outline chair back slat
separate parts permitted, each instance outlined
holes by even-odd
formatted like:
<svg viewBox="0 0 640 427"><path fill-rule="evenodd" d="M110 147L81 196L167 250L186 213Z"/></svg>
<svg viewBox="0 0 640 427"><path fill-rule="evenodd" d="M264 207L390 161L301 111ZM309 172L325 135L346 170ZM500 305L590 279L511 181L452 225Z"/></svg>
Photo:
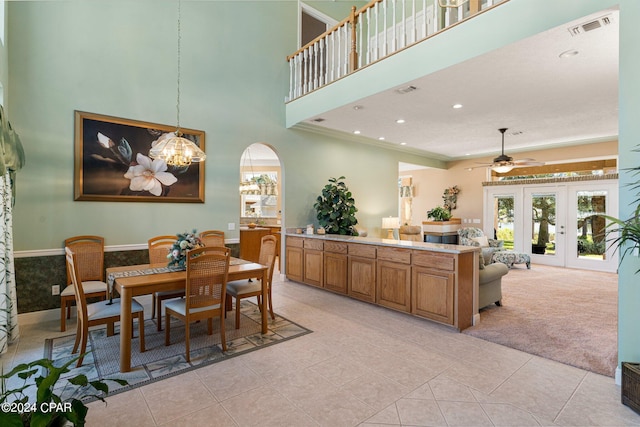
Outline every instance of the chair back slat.
<svg viewBox="0 0 640 427"><path fill-rule="evenodd" d="M69 277L74 288L77 311L79 321L86 321L87 317L88 317L86 299L82 283L83 278L77 261L77 254L69 247L65 247L65 251L68 277Z"/></svg>
<svg viewBox="0 0 640 427"><path fill-rule="evenodd" d="M219 304L223 306L225 302L226 294L226 288L230 257L228 253L216 252L207 251L207 247L192 250L188 252L186 273L187 277L186 284L186 307L187 313L192 308L204 307Z"/></svg>
<svg viewBox="0 0 640 427"><path fill-rule="evenodd" d="M76 256L76 265L83 281L104 281L105 274L104 265L104 238L100 236L94 236L86 235L72 237L65 240L65 247L69 247ZM71 283L71 279L68 274L68 283Z"/></svg>
<svg viewBox="0 0 640 427"><path fill-rule="evenodd" d="M272 235L267 235L262 237L260 250L259 259L258 263L268 267L266 278L268 284L270 285L272 280L273 273L276 255L277 245L277 240L276 236Z"/></svg>
<svg viewBox="0 0 640 427"><path fill-rule="evenodd" d="M168 263L168 255L173 245L177 241L177 236L173 235L163 235L150 238L148 241L149 263L152 264Z"/></svg>
<svg viewBox="0 0 640 427"><path fill-rule="evenodd" d="M205 246L216 247L225 247L225 235L224 231L218 230L208 230L200 233L199 236Z"/></svg>

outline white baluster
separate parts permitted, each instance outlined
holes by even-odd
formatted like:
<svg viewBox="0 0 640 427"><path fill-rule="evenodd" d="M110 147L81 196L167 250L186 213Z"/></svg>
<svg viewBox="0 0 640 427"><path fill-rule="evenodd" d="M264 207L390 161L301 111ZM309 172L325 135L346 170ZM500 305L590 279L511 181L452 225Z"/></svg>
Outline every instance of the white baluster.
<svg viewBox="0 0 640 427"><path fill-rule="evenodd" d="M358 41L359 43L358 54L358 67L360 67L365 64L363 64L363 53L364 49L363 32L363 25L362 20L364 17L364 15L359 15L361 16L357 16L357 24L355 24L357 29L358 37L357 43Z"/></svg>
<svg viewBox="0 0 640 427"><path fill-rule="evenodd" d="M294 78L294 58L289 59L289 65L290 79L289 86L290 84L289 90L288 97L285 102L293 99L293 94L294 88L293 90Z"/></svg>
<svg viewBox="0 0 640 427"><path fill-rule="evenodd" d="M379 11L380 3L375 4L375 54L373 59L376 60L379 58L380 46L380 42L379 21Z"/></svg>
<svg viewBox="0 0 640 427"><path fill-rule="evenodd" d="M313 69L313 89L316 89L318 86L318 44L317 42L313 44L313 57L312 61Z"/></svg>
<svg viewBox="0 0 640 427"><path fill-rule="evenodd" d="M304 49L303 66L303 94L306 94L309 90L309 53L308 48Z"/></svg>
<svg viewBox="0 0 640 427"><path fill-rule="evenodd" d="M325 50L326 42L326 36L319 41L320 53L319 58L320 56L320 65L319 63L320 71L320 83L319 81L320 86L324 86L326 83L326 73L325 54L326 48Z"/></svg>
<svg viewBox="0 0 640 427"><path fill-rule="evenodd" d="M383 27L384 33L383 42L384 42L383 46L383 50L381 54L381 57L385 57L387 54L387 5L387 1L383 2Z"/></svg>
<svg viewBox="0 0 640 427"><path fill-rule="evenodd" d="M402 24L401 29L402 27L401 47L405 47L407 45L406 28L406 9L405 11L406 5L405 0L401 0L402 6Z"/></svg>
<svg viewBox="0 0 640 427"><path fill-rule="evenodd" d="M366 65L370 64L372 60L371 53L372 46L371 39L371 8L367 8L364 17L366 16L367 39L366 62L365 66Z"/></svg>

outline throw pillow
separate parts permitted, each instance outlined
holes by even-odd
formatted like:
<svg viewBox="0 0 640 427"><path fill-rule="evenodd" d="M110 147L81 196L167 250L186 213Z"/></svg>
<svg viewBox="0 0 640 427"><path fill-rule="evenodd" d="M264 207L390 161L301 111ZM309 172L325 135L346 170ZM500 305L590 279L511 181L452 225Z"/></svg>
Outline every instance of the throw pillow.
<svg viewBox="0 0 640 427"><path fill-rule="evenodd" d="M488 238L485 236L481 236L479 237L474 237L471 239L477 242L478 242L480 247L488 247L489 245Z"/></svg>
<svg viewBox="0 0 640 427"><path fill-rule="evenodd" d="M484 270L485 268L485 262L484 257L482 253L483 252L479 252L479 268L480 270Z"/></svg>

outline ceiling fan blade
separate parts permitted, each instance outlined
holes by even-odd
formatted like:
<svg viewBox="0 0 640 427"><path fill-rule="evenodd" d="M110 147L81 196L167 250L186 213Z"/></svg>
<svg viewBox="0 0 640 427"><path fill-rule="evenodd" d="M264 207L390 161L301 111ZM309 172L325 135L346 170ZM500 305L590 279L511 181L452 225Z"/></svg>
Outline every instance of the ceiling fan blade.
<svg viewBox="0 0 640 427"><path fill-rule="evenodd" d="M536 161L533 159L520 159L518 160L514 160L513 162L515 166L542 166L546 163L542 162Z"/></svg>

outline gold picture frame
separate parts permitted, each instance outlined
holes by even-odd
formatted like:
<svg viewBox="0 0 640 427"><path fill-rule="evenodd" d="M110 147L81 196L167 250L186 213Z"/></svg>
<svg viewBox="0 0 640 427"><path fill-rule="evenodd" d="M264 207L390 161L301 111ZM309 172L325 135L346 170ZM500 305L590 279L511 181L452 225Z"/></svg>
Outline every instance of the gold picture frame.
<svg viewBox="0 0 640 427"><path fill-rule="evenodd" d="M204 203L204 163L194 163L185 167L167 166L163 160L149 158L148 154L154 142L163 134L176 132L176 126L165 125L90 113L75 110L74 201L99 201ZM183 137L190 139L204 151L205 147L205 132L199 130L180 128Z"/></svg>

